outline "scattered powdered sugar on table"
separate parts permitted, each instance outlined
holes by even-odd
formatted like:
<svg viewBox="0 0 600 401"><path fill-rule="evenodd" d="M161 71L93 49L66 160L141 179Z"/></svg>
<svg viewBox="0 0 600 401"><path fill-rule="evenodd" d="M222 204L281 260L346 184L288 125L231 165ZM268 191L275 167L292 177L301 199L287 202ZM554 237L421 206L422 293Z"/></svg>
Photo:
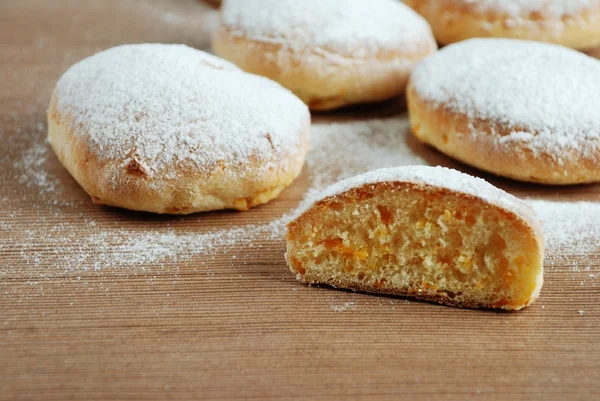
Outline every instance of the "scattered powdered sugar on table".
<svg viewBox="0 0 600 401"><path fill-rule="evenodd" d="M60 192L61 188L58 178L52 175L45 167L49 156L54 157L46 139L35 143L23 153L22 158L16 161L14 165L15 170L22 172L18 178L19 183L29 188L34 187L38 189L41 194L50 193L56 193Z"/></svg>
<svg viewBox="0 0 600 401"><path fill-rule="evenodd" d="M570 202L543 200L527 200L543 224L547 251L551 254L558 251L563 252L567 251L581 254L600 249L600 202Z"/></svg>
<svg viewBox="0 0 600 401"><path fill-rule="evenodd" d="M192 256L213 254L224 248L236 246L252 246L252 231L262 231L257 226L224 230L205 233L178 233L171 228L150 231L142 230L138 231L113 229L94 230L95 224L87 224L90 235L82 237L80 232L75 233L66 225L57 224L48 230L44 239L44 245L52 247L54 254L49 256L60 263L65 270L101 270L118 267L137 266L141 269L158 262L168 259L174 262L189 260ZM20 252L23 259L35 263L40 263L45 256L37 250L41 232L28 229Z"/></svg>
<svg viewBox="0 0 600 401"><path fill-rule="evenodd" d="M336 182L374 169L406 165L427 165L426 161L409 146L409 125L405 116L338 123L314 123L312 129L312 147L307 159L307 169L310 180L304 199L295 209L278 218L263 224L246 225L203 232L196 229L181 229L164 222L156 222L152 228L124 229L118 224L97 223L81 213L84 229L74 230L72 225L59 222L70 209L56 200L64 195L62 180L50 172L50 166L58 163L44 139L42 129L33 130L29 136L32 144L22 152L21 159L14 164L15 175L25 186L40 193L47 204L40 206L40 218L49 223L40 228L31 227L18 242L21 258L35 265L54 265L66 271L120 269L124 271L143 270L168 262L197 261L201 263L211 263L207 256L225 252L237 258L241 248L260 248L265 243L271 241L282 243L288 222L297 211L314 201L325 188ZM543 222L548 254L556 256L564 254L579 255L600 247L600 202L561 202L539 199L526 199ZM241 255L235 263L245 263ZM0 274L9 274L3 269Z"/></svg>
<svg viewBox="0 0 600 401"><path fill-rule="evenodd" d="M410 126L408 121L404 116L384 119L374 119L341 123L321 123L313 124L311 148L307 160L312 182L309 192L320 191L340 180L348 178L362 173L380 168L408 165L415 165L426 164L425 160L411 149L408 143Z"/></svg>
<svg viewBox="0 0 600 401"><path fill-rule="evenodd" d="M356 305L356 302L345 302L344 304L340 305L331 305L331 309L335 311L336 312L343 312L347 310L354 309Z"/></svg>

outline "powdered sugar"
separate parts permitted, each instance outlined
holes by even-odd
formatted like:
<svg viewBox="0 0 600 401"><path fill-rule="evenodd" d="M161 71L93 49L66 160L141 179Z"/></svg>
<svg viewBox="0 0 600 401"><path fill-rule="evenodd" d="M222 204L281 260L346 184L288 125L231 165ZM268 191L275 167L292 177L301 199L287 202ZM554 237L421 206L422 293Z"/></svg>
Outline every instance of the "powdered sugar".
<svg viewBox="0 0 600 401"><path fill-rule="evenodd" d="M40 264L43 259L51 260L68 271L77 270L102 270L137 266L140 270L166 261L177 262L186 261L196 256L211 255L229 247L238 246L252 247L253 235L264 235L266 227L250 226L205 233L189 232L178 232L168 226L163 229L145 230L138 231L103 228L99 229L88 223L87 234L73 231L70 225L59 224L46 228L43 242L45 246L55 251L44 255L36 249L42 233L35 230L26 230L25 235L26 240L21 245L20 255L25 261Z"/></svg>
<svg viewBox="0 0 600 401"><path fill-rule="evenodd" d="M431 31L427 23L407 6L396 0L344 0L226 0L222 9L222 19L227 28L256 41L280 43L294 48L315 47L360 57L365 57L383 48L395 50L420 46L424 41L432 41Z"/></svg>
<svg viewBox="0 0 600 401"><path fill-rule="evenodd" d="M500 39L475 39L449 46L418 65L412 75L412 83L420 97L441 107L447 107L474 120L483 119L491 123L496 128L509 131L508 136L501 137L499 133L494 134L499 146L509 146L515 141L535 154L542 153L559 160L574 155L598 161L600 153L600 74L600 62L575 51L558 46L524 41ZM472 135L479 135L477 124L472 124Z"/></svg>
<svg viewBox="0 0 600 401"><path fill-rule="evenodd" d="M288 91L272 81L242 72L231 64L208 54L182 45L147 44L119 46L94 55L74 65L58 81L56 89L56 108L73 134L89 146L89 150L97 159L125 164L134 159L151 176L159 171L161 178L176 178L180 167L209 171L221 165L226 172L228 167L234 167L237 174L257 174L239 166L247 165L250 158L261 160L260 167L266 169L276 166L285 168L288 159L299 152L301 140L299 133L309 119L307 107Z"/></svg>
<svg viewBox="0 0 600 401"><path fill-rule="evenodd" d="M46 166L47 160L51 151L47 140L35 143L35 145L29 148L23 153L22 158L16 161L13 166L16 170L21 172L19 178L19 183L28 187L34 187L38 189L41 195L50 192L55 194L61 190L60 183L58 179L47 171Z"/></svg>
<svg viewBox="0 0 600 401"><path fill-rule="evenodd" d="M443 188L456 192L471 195L512 210L528 208L523 202L511 195L495 187L483 179L471 176L449 168L424 166L404 166L406 167L385 168L372 171L341 181L331 186L321 194L320 199L324 199L365 185L386 182L408 182L419 185Z"/></svg>
<svg viewBox="0 0 600 401"><path fill-rule="evenodd" d="M542 222L547 243L547 247L551 253L568 252L583 254L600 249L600 201L596 202L538 200L530 199L527 200Z"/></svg>
<svg viewBox="0 0 600 401"><path fill-rule="evenodd" d="M330 305L331 309L335 311L336 312L343 312L349 310L354 309L356 305L356 302L349 301L351 302L344 302L346 303L340 305L334 304Z"/></svg>
<svg viewBox="0 0 600 401"><path fill-rule="evenodd" d="M418 165L426 163L424 159L412 150L407 142L409 138L409 124L406 118L389 118L387 119L374 119L341 123L321 123L313 124L313 133L312 146L307 158L307 164L311 173L312 184L309 190L312 194L311 199L319 196L319 192L336 182L345 179L376 169L404 165Z"/></svg>

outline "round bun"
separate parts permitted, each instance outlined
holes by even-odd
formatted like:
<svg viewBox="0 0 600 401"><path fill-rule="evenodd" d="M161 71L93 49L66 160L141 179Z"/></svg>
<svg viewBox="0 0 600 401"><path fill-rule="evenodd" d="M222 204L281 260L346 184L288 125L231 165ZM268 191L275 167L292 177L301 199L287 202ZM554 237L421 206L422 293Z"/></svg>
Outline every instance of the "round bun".
<svg viewBox="0 0 600 401"><path fill-rule="evenodd" d="M380 101L396 96L404 92L410 71L417 62L436 50L437 46L427 22L408 7L395 0L301 0L228 0L223 3L221 24L213 36L212 44L216 54L234 63L247 71L271 78L294 92L313 110L328 110L352 104Z"/></svg>
<svg viewBox="0 0 600 401"><path fill-rule="evenodd" d="M543 281L544 244L540 222L528 205L485 181L453 170L440 167L410 166L373 171L338 183L329 188L308 208L289 224L286 259L299 280L309 283L325 284L348 289L409 296L456 306L498 308L513 310L528 306L538 297Z"/></svg>
<svg viewBox="0 0 600 401"><path fill-rule="evenodd" d="M535 42L506 39L474 39L446 47L437 54L420 63L413 72L408 89L408 104L410 120L413 132L420 140L463 162L495 174L519 180L550 184L572 184L596 182L600 180L600 62L581 53L559 46Z"/></svg>
<svg viewBox="0 0 600 401"><path fill-rule="evenodd" d="M273 199L298 176L303 165L309 142L310 115L306 106L290 92L272 81L243 72L233 65L203 52L181 45L144 44L120 46L98 53L72 66L58 81L48 109L49 140L57 156L73 176L96 203L149 212L181 214L230 208L244 210Z"/></svg>
<svg viewBox="0 0 600 401"><path fill-rule="evenodd" d="M428 20L432 26L436 39L444 45L478 37L490 37L534 40L562 45L578 49L588 49L600 45L600 0L435 0L403 0Z"/></svg>

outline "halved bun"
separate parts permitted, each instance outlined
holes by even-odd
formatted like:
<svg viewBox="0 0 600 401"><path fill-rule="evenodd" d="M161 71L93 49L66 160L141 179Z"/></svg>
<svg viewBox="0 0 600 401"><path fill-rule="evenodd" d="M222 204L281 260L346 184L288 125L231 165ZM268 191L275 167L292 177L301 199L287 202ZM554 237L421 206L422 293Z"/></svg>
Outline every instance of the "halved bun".
<svg viewBox="0 0 600 401"><path fill-rule="evenodd" d="M518 310L532 303L538 297L543 281L543 262L544 248L540 222L528 205L484 181L450 169L418 166L378 170L336 184L324 192L318 200L289 224L286 259L300 281L369 292L403 295L460 307Z"/></svg>

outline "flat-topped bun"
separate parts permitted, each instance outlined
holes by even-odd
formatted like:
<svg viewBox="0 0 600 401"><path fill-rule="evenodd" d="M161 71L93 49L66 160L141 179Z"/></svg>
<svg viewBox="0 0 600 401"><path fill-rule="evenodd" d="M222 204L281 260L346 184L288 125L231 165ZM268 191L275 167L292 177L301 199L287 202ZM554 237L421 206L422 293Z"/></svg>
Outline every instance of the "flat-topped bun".
<svg viewBox="0 0 600 401"><path fill-rule="evenodd" d="M149 212L182 214L230 208L244 210L274 198L300 174L308 147L310 124L310 115L306 106L293 94L276 83L244 72L228 62L200 51L181 45L144 44L120 46L98 53L75 64L58 80L48 111L49 140L60 160L96 203Z"/></svg>
<svg viewBox="0 0 600 401"><path fill-rule="evenodd" d="M538 297L543 281L543 260L544 248L540 222L528 205L483 180L452 170L440 167L411 166L373 171L338 183L326 190L318 199L289 224L286 260L300 281L356 290L409 296L459 307L520 309L530 304Z"/></svg>
<svg viewBox="0 0 600 401"><path fill-rule="evenodd" d="M269 77L291 90L314 110L327 110L353 104L385 100L404 92L409 73L415 63L436 50L436 44L427 22L408 7L395 0L301 0L228 0L223 3L221 24L213 37L213 48L216 54L234 63L249 72Z"/></svg>
<svg viewBox="0 0 600 401"><path fill-rule="evenodd" d="M589 49L600 45L600 0L403 0L409 5L427 19L432 26L436 39L444 45L478 37L491 37L533 40L563 45L577 49Z"/></svg>
<svg viewBox="0 0 600 401"><path fill-rule="evenodd" d="M474 39L446 47L417 66L412 74L408 91L408 107L413 133L422 141L463 162L498 175L520 180L549 184L572 184L598 182L600 178L600 62L581 53L559 46L536 42L504 39Z"/></svg>

